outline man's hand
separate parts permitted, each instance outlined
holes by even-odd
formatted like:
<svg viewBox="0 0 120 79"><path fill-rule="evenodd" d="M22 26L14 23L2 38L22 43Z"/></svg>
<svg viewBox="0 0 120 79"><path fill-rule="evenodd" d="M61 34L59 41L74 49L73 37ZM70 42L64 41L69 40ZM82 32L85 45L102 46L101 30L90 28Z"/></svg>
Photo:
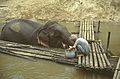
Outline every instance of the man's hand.
<svg viewBox="0 0 120 79"><path fill-rule="evenodd" d="M73 46L69 46L69 50L72 50L76 48Z"/></svg>

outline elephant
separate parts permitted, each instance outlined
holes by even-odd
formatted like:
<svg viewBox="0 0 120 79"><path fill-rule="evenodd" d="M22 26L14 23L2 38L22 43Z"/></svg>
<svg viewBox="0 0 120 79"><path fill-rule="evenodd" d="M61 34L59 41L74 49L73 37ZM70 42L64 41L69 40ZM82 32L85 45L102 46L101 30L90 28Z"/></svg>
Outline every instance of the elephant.
<svg viewBox="0 0 120 79"><path fill-rule="evenodd" d="M70 38L71 33L68 31L66 27L55 21L49 21L45 24L40 23L25 19L16 19L12 20L6 23L2 29L0 37L1 40L9 41L13 42L26 44L38 46L51 47L59 48L63 48L63 44L67 45L70 46L68 45L73 45L74 43Z"/></svg>

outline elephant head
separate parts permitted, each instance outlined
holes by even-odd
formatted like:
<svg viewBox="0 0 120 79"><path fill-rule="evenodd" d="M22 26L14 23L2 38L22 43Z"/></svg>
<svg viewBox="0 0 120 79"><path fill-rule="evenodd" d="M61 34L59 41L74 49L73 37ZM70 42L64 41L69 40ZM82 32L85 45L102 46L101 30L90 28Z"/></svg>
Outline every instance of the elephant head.
<svg viewBox="0 0 120 79"><path fill-rule="evenodd" d="M71 32L70 34L66 27L54 21L52 22L50 21L48 22L44 25L42 29L39 30L38 35L38 41L39 39L38 43L46 47L61 47L62 49L63 45L61 44L72 45L73 45L74 42L69 38L71 34Z"/></svg>

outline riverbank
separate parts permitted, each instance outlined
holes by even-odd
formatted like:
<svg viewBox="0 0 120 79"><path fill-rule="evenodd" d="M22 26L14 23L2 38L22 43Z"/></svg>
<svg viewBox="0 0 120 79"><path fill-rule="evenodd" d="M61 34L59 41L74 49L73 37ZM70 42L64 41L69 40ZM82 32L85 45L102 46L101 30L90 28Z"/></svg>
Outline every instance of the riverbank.
<svg viewBox="0 0 120 79"><path fill-rule="evenodd" d="M39 19L59 20L67 20L71 21L73 20L90 19L99 20L107 22L116 21L114 22L119 22L120 20L120 8L119 10L120 5L120 1L116 0L105 0L107 1L99 0L46 0L48 1L42 0L25 0L27 1L21 0L5 0L0 0L0 5L6 6L8 7L0 7L0 17L9 18L24 18L28 19L32 18Z"/></svg>

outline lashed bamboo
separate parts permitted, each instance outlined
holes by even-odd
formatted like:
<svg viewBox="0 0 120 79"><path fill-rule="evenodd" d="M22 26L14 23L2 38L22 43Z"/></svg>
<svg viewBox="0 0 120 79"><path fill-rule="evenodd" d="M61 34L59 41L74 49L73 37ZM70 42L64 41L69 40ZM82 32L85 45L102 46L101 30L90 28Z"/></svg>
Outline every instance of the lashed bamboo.
<svg viewBox="0 0 120 79"><path fill-rule="evenodd" d="M82 37L82 21L80 22L79 33L79 37Z"/></svg>
<svg viewBox="0 0 120 79"><path fill-rule="evenodd" d="M67 59L64 54L65 53L59 53L58 51L58 55L56 51L51 52L53 51L52 50L48 50L50 51L44 49L44 50L33 49L34 47L31 49L32 48L27 49L29 48L19 48L19 44L18 43L16 49L14 46L16 44L13 43L13 47L10 47L12 43L10 42L11 43L7 42L4 41L4 42L0 42L1 44L0 45L1 45L0 48L1 53L4 53L16 56L24 58L32 57L33 58L37 58L49 60L54 61L61 63L69 64L73 65L77 64L77 60L71 59ZM6 44L2 45L4 43ZM8 46L9 44L9 48ZM26 46L25 44L24 46ZM20 45L21 47L21 44Z"/></svg>
<svg viewBox="0 0 120 79"><path fill-rule="evenodd" d="M90 46L91 52L90 50L89 60L90 68L93 68L94 63L93 62L94 59L93 59L92 46L93 45L89 44Z"/></svg>
<svg viewBox="0 0 120 79"><path fill-rule="evenodd" d="M94 34L93 23L92 21L91 23L91 29L92 33L91 37L92 35L92 40L95 40Z"/></svg>
<svg viewBox="0 0 120 79"><path fill-rule="evenodd" d="M91 30L92 26L91 28L91 22L89 20L89 26L90 24L89 30L90 28L90 32L89 37L90 35L89 39L92 40L92 28Z"/></svg>
<svg viewBox="0 0 120 79"><path fill-rule="evenodd" d="M106 68L107 68L107 63L106 63L104 58L103 53L100 49L100 45L99 42L97 42L98 46L99 49L98 49L100 53L101 60L103 64L103 67Z"/></svg>
<svg viewBox="0 0 120 79"><path fill-rule="evenodd" d="M89 56L87 54L86 59L86 67L90 67Z"/></svg>
<svg viewBox="0 0 120 79"><path fill-rule="evenodd" d="M119 73L118 69L120 69L120 56L117 64L116 69L113 76L113 79L119 79L119 77L120 73Z"/></svg>
<svg viewBox="0 0 120 79"><path fill-rule="evenodd" d="M82 38L84 38L84 35L85 31L84 33L85 26L84 28L85 22L83 20L82 31Z"/></svg>
<svg viewBox="0 0 120 79"><path fill-rule="evenodd" d="M85 56L82 56L82 64L85 68L86 65L85 60Z"/></svg>
<svg viewBox="0 0 120 79"><path fill-rule="evenodd" d="M100 41L100 46L102 53L103 51L103 56L109 68L110 67L111 68L112 67L106 55L105 51L102 46L102 43Z"/></svg>
<svg viewBox="0 0 120 79"><path fill-rule="evenodd" d="M87 33L87 29L86 31L87 25L86 27L87 23L87 22L88 21L84 20L84 39L88 39L86 38L87 36L86 37Z"/></svg>
<svg viewBox="0 0 120 79"><path fill-rule="evenodd" d="M99 68L103 69L103 65L102 60L100 56L100 52L98 47L96 43L95 44L95 48L98 60Z"/></svg>
<svg viewBox="0 0 120 79"><path fill-rule="evenodd" d="M118 71L118 74L116 79L120 79L120 71Z"/></svg>
<svg viewBox="0 0 120 79"><path fill-rule="evenodd" d="M95 48L95 47L94 43L92 43L92 47L94 60L94 65L95 69L98 69L98 61L95 51L96 53Z"/></svg>

